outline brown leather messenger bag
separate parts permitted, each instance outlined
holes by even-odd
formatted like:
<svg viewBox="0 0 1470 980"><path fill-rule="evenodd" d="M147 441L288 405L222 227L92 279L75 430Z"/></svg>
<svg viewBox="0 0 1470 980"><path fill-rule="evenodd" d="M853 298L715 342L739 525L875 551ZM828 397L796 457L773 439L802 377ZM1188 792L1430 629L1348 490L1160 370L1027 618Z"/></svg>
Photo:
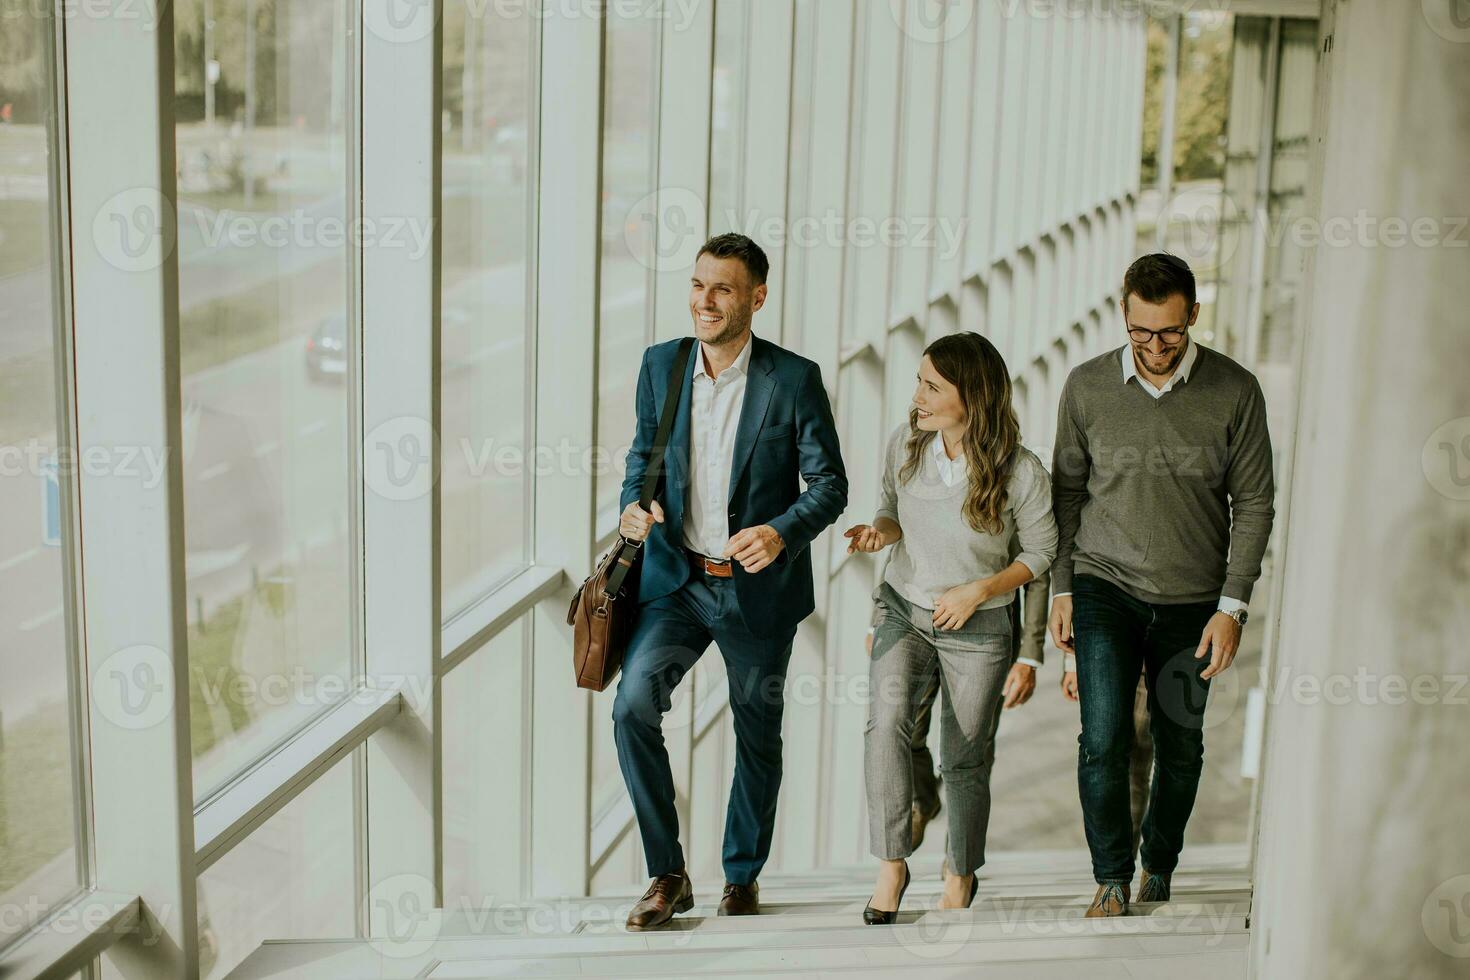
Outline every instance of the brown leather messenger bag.
<svg viewBox="0 0 1470 980"><path fill-rule="evenodd" d="M638 611L637 594L642 542L630 541L621 536L573 596L566 623L574 627L574 667L578 687L598 691L605 690L618 674ZM694 338L688 337L682 341L676 354L654 442L640 492L639 506L647 512L650 508L659 478L663 474L665 450L672 427Z"/></svg>

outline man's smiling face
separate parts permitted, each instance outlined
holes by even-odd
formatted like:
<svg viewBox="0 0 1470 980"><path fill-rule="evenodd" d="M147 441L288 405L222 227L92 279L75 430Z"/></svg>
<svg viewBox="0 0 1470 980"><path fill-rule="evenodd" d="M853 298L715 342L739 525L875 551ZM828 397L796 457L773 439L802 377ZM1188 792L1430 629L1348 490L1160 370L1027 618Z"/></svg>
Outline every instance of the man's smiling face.
<svg viewBox="0 0 1470 980"><path fill-rule="evenodd" d="M753 284L745 264L739 258L719 258L706 252L698 258L691 281L690 308L696 337L706 345L717 346L738 338L749 328L753 314L763 305L767 292L766 284Z"/></svg>
<svg viewBox="0 0 1470 980"><path fill-rule="evenodd" d="M1187 308L1185 296L1176 293L1169 296L1161 303L1151 303L1134 294L1124 300L1124 315L1136 364L1140 372L1155 377L1166 377L1171 375L1186 351L1188 343L1187 328L1193 325L1198 315L1199 305ZM1180 337L1171 343L1156 333L1142 343L1133 335L1134 331L1161 331L1176 330Z"/></svg>

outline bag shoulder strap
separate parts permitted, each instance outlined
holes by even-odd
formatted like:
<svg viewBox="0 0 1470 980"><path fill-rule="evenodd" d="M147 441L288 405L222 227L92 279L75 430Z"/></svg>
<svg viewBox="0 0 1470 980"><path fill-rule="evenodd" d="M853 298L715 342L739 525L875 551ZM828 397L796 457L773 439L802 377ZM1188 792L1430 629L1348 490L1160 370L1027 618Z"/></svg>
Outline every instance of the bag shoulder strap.
<svg viewBox="0 0 1470 980"><path fill-rule="evenodd" d="M683 379L694 342L694 337L686 337L681 342L675 357L648 466L646 470L640 494L640 507L646 511L650 507L658 480L664 470L664 456L683 386ZM636 556L643 543L624 540L610 555L615 561L604 582L603 593L610 597L617 596L632 566L632 556ZM621 553L625 545L634 549L628 557Z"/></svg>
<svg viewBox="0 0 1470 980"><path fill-rule="evenodd" d="M687 368L695 337L686 337L681 341L675 358L662 408L660 420L640 493L640 507L645 511L649 509L656 489L657 481L664 471L664 456L682 391L684 374Z"/></svg>

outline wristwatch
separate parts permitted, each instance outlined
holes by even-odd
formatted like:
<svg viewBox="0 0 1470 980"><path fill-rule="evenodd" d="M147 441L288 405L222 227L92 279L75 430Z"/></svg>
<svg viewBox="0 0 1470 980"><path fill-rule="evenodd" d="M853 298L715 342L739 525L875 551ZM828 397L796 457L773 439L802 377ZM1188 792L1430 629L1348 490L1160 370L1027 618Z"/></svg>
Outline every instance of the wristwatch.
<svg viewBox="0 0 1470 980"><path fill-rule="evenodd" d="M1243 608L1227 613L1242 629L1248 620L1248 610Z"/></svg>

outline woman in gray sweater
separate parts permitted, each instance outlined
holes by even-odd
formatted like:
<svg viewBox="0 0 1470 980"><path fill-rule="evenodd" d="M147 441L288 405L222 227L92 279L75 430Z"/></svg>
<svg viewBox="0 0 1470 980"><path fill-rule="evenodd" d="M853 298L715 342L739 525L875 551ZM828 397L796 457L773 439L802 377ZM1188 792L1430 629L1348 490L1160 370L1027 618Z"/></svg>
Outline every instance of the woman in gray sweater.
<svg viewBox="0 0 1470 980"><path fill-rule="evenodd" d="M870 704L865 733L865 772L872 853L882 862L874 894L863 916L869 924L893 923L907 883L913 779L910 746L915 709L925 678L938 668L944 693L940 744L949 823L942 908L966 908L976 895L975 872L982 865L990 805L989 783L994 734L1004 700L1021 701L1034 682L1030 665L1012 664L1008 607L1020 588L1047 569L1057 550L1048 473L1038 458L1022 446L1008 369L996 348L979 334L968 332L942 337L925 349L909 419L890 436L885 457L879 508L872 524L848 528L849 553L894 547L875 595L879 619L870 660ZM1010 559L1012 536L1019 538L1021 553Z"/></svg>

